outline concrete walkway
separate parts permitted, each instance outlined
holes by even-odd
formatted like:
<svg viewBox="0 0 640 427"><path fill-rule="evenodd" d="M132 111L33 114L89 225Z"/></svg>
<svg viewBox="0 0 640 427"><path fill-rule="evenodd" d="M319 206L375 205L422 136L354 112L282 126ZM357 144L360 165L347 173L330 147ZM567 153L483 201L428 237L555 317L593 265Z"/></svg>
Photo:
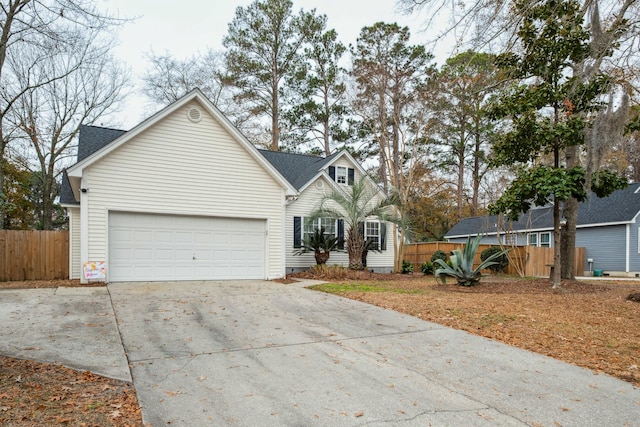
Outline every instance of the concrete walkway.
<svg viewBox="0 0 640 427"><path fill-rule="evenodd" d="M303 289L298 285L286 285L270 282L195 282L189 283L143 283L113 284L104 289L0 291L0 353L60 363L124 379L128 376L123 344L145 422L154 427L230 425L235 426L326 425L463 426L636 426L640 425L640 390L625 382L545 357L378 307Z"/></svg>

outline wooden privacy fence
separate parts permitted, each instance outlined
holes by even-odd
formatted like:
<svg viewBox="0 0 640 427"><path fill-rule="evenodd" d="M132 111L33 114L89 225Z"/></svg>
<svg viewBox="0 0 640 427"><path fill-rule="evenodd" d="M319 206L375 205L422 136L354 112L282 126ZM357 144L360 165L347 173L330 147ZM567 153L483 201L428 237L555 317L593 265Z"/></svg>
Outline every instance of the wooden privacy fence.
<svg viewBox="0 0 640 427"><path fill-rule="evenodd" d="M0 230L0 281L42 280L69 279L69 231L9 230Z"/></svg>
<svg viewBox="0 0 640 427"><path fill-rule="evenodd" d="M550 269L553 264L553 248L548 248L529 246L519 246L512 249L508 256L510 262L505 273L515 275L520 274L516 265L522 265L525 276L550 276ZM404 259L410 262L414 265L415 271L420 271L419 268L422 263L431 260L431 256L438 250L445 252L448 256L453 249L465 247L463 243L434 242L408 244L404 246ZM585 248L575 248L574 271L576 276L581 276L584 274L584 266ZM474 260L474 265L479 265L481 261L480 257L483 250L496 245L480 244Z"/></svg>

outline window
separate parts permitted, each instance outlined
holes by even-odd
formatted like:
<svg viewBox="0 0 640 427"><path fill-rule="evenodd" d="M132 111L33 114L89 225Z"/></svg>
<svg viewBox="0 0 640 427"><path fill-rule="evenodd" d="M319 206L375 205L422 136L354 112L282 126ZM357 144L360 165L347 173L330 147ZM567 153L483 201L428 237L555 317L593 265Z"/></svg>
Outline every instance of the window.
<svg viewBox="0 0 640 427"><path fill-rule="evenodd" d="M355 171L353 168L349 168L345 166L329 166L328 170L330 178L339 184L344 185L353 185L355 178Z"/></svg>
<svg viewBox="0 0 640 427"><path fill-rule="evenodd" d="M517 235L513 233L508 233L502 236L502 240L503 244L510 246L517 246Z"/></svg>
<svg viewBox="0 0 640 427"><path fill-rule="evenodd" d="M527 235L527 244L531 246L542 247L551 247L551 232L542 232L540 233L531 233Z"/></svg>
<svg viewBox="0 0 640 427"><path fill-rule="evenodd" d="M336 220L329 218L322 218L314 219L304 218L304 223L302 239L304 241L312 235L313 235L316 229L324 228L324 234L326 235L336 237Z"/></svg>
<svg viewBox="0 0 640 427"><path fill-rule="evenodd" d="M348 168L339 166L337 167L336 168L336 182L339 184L347 184L347 169Z"/></svg>
<svg viewBox="0 0 640 427"><path fill-rule="evenodd" d="M539 246L542 247L551 247L550 239L551 233L547 232L545 233L540 233L540 241Z"/></svg>
<svg viewBox="0 0 640 427"><path fill-rule="evenodd" d="M373 248L380 249L380 223L376 221L376 222L371 221L366 223L365 232L365 240L371 240L373 243Z"/></svg>

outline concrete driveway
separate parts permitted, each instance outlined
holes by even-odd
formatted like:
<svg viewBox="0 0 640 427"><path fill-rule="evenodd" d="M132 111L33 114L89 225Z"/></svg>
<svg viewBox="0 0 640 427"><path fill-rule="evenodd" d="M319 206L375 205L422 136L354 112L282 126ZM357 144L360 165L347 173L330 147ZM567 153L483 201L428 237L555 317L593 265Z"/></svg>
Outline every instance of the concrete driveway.
<svg viewBox="0 0 640 427"><path fill-rule="evenodd" d="M640 425L640 391L630 384L558 361L381 308L288 285L269 282L208 282L204 283L122 283L108 286L145 422L153 426L208 426L212 425L263 426L326 426L390 425L407 426L511 426L534 425L591 426Z"/></svg>
<svg viewBox="0 0 640 427"><path fill-rule="evenodd" d="M146 424L154 427L230 425L235 426L305 425L490 426L532 425L551 426L640 426L640 390L625 382L539 355L380 308L294 286L267 282L211 282L203 283L116 283L104 288L67 288L0 291L0 354L61 364L124 380L133 380Z"/></svg>

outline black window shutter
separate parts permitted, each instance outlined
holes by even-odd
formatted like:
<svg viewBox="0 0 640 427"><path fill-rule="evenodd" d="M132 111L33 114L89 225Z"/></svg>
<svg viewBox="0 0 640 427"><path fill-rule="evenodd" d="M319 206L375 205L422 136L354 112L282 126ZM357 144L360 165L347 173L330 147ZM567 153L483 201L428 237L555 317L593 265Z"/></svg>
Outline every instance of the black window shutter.
<svg viewBox="0 0 640 427"><path fill-rule="evenodd" d="M386 250L386 224L385 222L381 222L380 227L380 250Z"/></svg>
<svg viewBox="0 0 640 427"><path fill-rule="evenodd" d="M344 220L342 219L338 219L337 224L337 237L339 240L338 249L343 250L344 248Z"/></svg>
<svg viewBox="0 0 640 427"><path fill-rule="evenodd" d="M335 181L335 167L333 166L329 166L329 174L331 179Z"/></svg>
<svg viewBox="0 0 640 427"><path fill-rule="evenodd" d="M358 229L360 234L364 239L365 237L365 226L364 222L360 222L359 224L358 222Z"/></svg>
<svg viewBox="0 0 640 427"><path fill-rule="evenodd" d="M355 172L353 168L349 168L348 171L348 185L352 185L354 184L355 176Z"/></svg>
<svg viewBox="0 0 640 427"><path fill-rule="evenodd" d="M293 229L294 235L293 240L294 244L294 248L301 248L301 217L295 216L294 219L294 231Z"/></svg>

